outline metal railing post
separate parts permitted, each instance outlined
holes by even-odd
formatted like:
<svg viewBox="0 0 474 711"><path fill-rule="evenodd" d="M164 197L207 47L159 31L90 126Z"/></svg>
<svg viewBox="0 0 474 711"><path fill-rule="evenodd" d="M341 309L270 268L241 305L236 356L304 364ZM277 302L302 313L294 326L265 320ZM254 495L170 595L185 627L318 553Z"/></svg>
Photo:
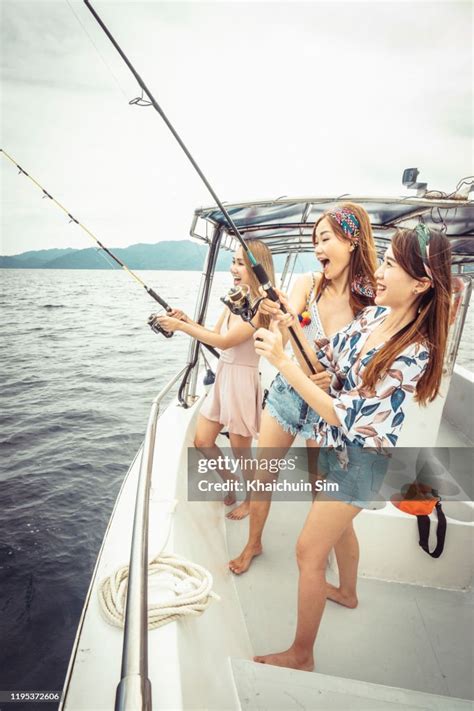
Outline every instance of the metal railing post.
<svg viewBox="0 0 474 711"><path fill-rule="evenodd" d="M204 323L207 312L208 303L214 277L216 264L219 253L219 248L222 232L222 228L217 229L218 235L213 235L213 243L217 238L216 250L209 249L207 252L202 274L198 300L196 306L194 317L200 324ZM194 397L196 393L196 388L199 365L197 361L191 375L186 384L184 395L185 402L189 402L189 398ZM188 357L188 364L194 363L199 345L199 343L193 338L189 346Z"/></svg>
<svg viewBox="0 0 474 711"><path fill-rule="evenodd" d="M149 417L142 451L137 489L130 556L128 586L124 625L124 636L122 657L121 680L117 688L115 704L115 711L151 711L152 706L151 695L151 683L148 677L148 547L149 515L149 501L158 415L161 401L183 375L184 368L166 385L153 401Z"/></svg>

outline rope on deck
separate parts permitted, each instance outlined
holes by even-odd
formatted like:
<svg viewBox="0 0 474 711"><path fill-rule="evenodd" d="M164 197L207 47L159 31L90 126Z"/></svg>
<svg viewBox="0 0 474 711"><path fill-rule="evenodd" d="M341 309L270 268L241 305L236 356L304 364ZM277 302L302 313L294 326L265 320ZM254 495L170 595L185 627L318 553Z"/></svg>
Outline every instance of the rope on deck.
<svg viewBox="0 0 474 711"><path fill-rule="evenodd" d="M148 574L149 580L154 577L162 583L166 583L166 590L170 595L162 601L148 605L148 629L155 629L186 616L199 616L205 611L213 599L220 600L219 596L212 591L213 580L210 572L200 565L174 555L163 553L150 562L148 568ZM101 610L108 622L119 627L123 627L128 583L128 566L124 566L101 582L98 592Z"/></svg>

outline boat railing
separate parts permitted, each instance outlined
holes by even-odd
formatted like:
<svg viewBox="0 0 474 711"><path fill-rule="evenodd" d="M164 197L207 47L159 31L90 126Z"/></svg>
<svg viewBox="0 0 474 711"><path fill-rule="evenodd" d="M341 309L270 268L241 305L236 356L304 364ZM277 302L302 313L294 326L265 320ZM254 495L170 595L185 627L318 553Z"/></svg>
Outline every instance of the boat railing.
<svg viewBox="0 0 474 711"><path fill-rule="evenodd" d="M152 707L151 702L151 683L148 677L148 545L149 521L149 501L153 464L156 430L161 401L182 377L186 368L173 377L154 399L150 411L141 457L135 507L129 567L128 589L124 625L124 635L122 656L121 679L116 691L115 711L150 711Z"/></svg>
<svg viewBox="0 0 474 711"><path fill-rule="evenodd" d="M448 334L448 342L446 350L445 366L446 374L451 375L455 364L468 311L472 290L472 275L468 274L454 277L453 282L453 310L451 327Z"/></svg>
<svg viewBox="0 0 474 711"><path fill-rule="evenodd" d="M204 324L206 317L208 305L214 277L217 259L221 245L221 239L223 232L222 228L218 227L214 232L210 247L207 251L202 272L198 298L196 304L194 316L194 321L200 324ZM188 361L187 372L184 383L182 384L179 395L181 403L187 407L192 405L196 398L197 392L197 379L199 368L199 354L200 344L194 337L190 342L188 354Z"/></svg>

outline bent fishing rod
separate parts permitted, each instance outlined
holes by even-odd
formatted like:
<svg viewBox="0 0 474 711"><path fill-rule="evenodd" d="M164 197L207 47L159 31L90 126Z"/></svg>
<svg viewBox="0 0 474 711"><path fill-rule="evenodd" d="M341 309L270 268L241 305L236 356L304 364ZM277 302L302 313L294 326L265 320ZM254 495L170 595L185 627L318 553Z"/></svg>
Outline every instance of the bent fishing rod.
<svg viewBox="0 0 474 711"><path fill-rule="evenodd" d="M14 158L9 155L4 149L0 148L0 152L12 163L16 166L20 173L24 175L38 187L43 193L43 197L47 197L65 213L71 222L76 224L92 238L103 251L107 254L137 282L146 290L148 294L164 308L169 313L174 309L154 290L150 287L118 257L114 254L106 246L102 244L92 232L74 216L36 180L19 165ZM158 332L168 338L174 334L164 329L155 322L149 324L154 332ZM219 358L219 353L213 347L203 343L203 345L217 358Z"/></svg>
<svg viewBox="0 0 474 711"><path fill-rule="evenodd" d="M147 106L151 105L157 111L182 149L210 193L226 220L231 231L240 243L250 262L252 269L260 284L270 299L275 302L279 302L278 296L263 266L257 260L243 238L234 222L200 168L170 121L140 76L103 21L92 6L89 0L82 0L119 54L135 78L142 91L142 96L131 100L129 103L134 105ZM312 374L316 373L315 369L308 356L294 328L290 326L289 331L305 362ZM285 306L280 303L280 308L283 313L287 313ZM144 99L143 94L148 97L148 101Z"/></svg>

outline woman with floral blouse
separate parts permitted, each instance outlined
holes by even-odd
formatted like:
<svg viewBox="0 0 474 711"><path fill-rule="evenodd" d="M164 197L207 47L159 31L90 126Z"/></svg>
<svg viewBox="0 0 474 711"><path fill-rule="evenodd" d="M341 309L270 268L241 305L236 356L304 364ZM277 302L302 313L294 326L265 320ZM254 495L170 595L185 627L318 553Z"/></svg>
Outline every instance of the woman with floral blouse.
<svg viewBox="0 0 474 711"><path fill-rule="evenodd" d="M254 335L256 352L269 360L304 399L325 420L317 425L317 443L326 449L320 454L320 469L327 474L326 482L337 483L338 493L328 493L328 486L316 497L297 543L297 557L299 569L298 618L294 642L287 651L255 658L257 662L306 670L314 669L313 647L327 598L352 608L357 606L356 586L358 559L358 544L352 524L354 517L375 498L385 473L387 459L376 452L382 448L396 446L405 417L404 408L413 397L422 405L435 399L440 387L449 322L451 298L451 262L449 241L445 236L420 224L415 230L398 230L386 252L383 263L375 274L377 286L375 305L366 309L347 327L320 345L316 363L335 374L338 386L332 396L322 390L285 354L280 326L287 326L295 314L276 315L270 329L259 329ZM340 581L339 587L329 586L325 579L327 557L331 548L335 549Z"/></svg>

